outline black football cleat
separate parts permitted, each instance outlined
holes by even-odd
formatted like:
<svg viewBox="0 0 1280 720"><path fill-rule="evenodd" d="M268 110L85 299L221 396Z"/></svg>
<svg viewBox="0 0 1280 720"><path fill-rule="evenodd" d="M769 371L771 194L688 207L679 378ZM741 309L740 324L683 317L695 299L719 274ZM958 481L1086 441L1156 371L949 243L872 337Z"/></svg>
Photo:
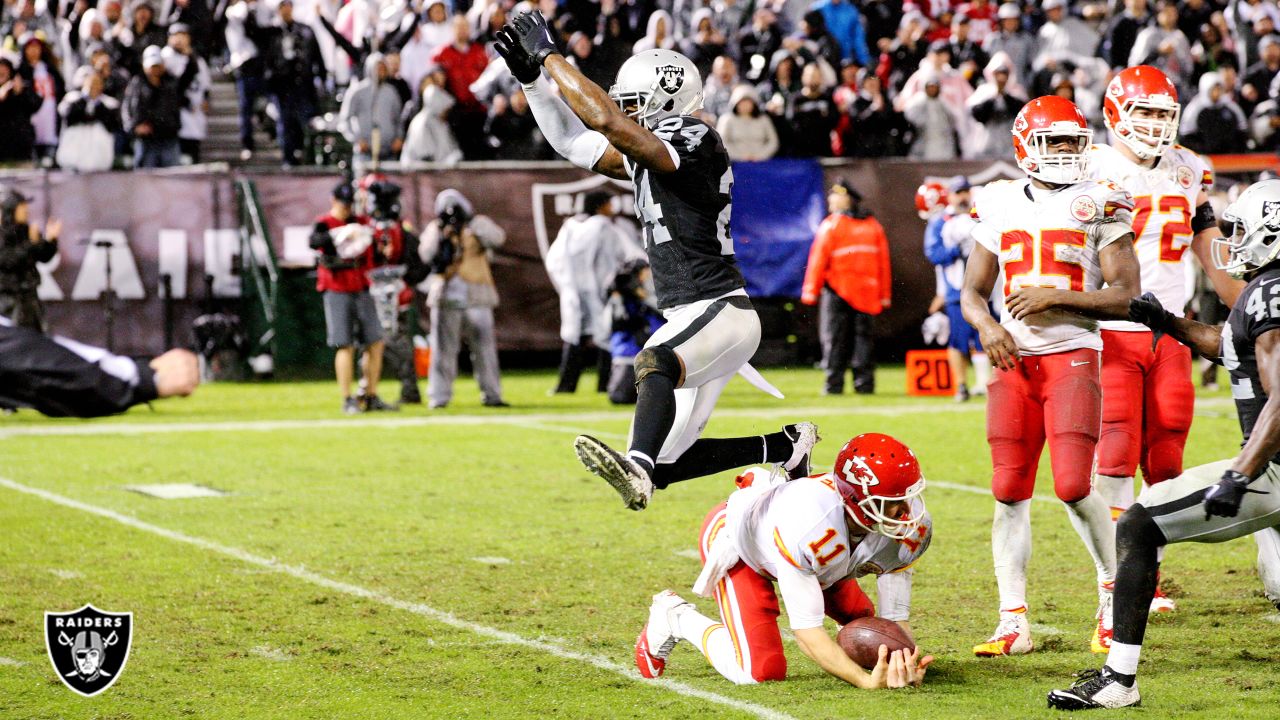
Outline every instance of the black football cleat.
<svg viewBox="0 0 1280 720"><path fill-rule="evenodd" d="M1140 698L1136 682L1131 686L1125 686L1111 669L1105 666L1100 670L1088 670L1078 674L1078 680L1068 689L1051 691L1047 698L1049 708L1069 711L1104 708L1111 709L1140 706Z"/></svg>

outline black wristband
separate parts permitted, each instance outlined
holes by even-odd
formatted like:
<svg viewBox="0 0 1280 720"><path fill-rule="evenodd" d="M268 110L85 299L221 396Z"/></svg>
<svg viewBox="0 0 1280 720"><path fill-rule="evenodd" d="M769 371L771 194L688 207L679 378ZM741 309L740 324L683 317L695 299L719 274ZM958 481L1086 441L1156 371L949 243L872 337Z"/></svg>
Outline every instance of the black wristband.
<svg viewBox="0 0 1280 720"><path fill-rule="evenodd" d="M1194 215L1191 220L1191 225L1193 233L1197 234L1206 229L1212 228L1217 226L1217 220L1213 209L1210 203L1206 202L1197 207Z"/></svg>
<svg viewBox="0 0 1280 720"><path fill-rule="evenodd" d="M1224 480L1229 480L1246 486L1254 480L1248 476L1233 469L1229 469L1223 473L1222 478Z"/></svg>

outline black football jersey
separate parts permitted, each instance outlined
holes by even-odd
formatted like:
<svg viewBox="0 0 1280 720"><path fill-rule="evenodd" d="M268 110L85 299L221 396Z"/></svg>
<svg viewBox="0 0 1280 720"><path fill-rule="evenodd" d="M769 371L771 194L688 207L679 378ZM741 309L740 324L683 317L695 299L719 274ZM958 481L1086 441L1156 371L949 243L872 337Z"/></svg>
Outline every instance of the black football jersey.
<svg viewBox="0 0 1280 720"><path fill-rule="evenodd" d="M1237 407L1238 419L1246 442L1268 397L1260 380L1254 341L1264 332L1280 328L1280 267L1263 271L1247 285L1232 309L1222 333L1221 358L1230 375L1232 396Z"/></svg>
<svg viewBox="0 0 1280 720"><path fill-rule="evenodd" d="M744 286L745 282L736 265L730 229L732 171L729 158L720 138L713 128L695 117L679 116L663 120L652 130L658 137L670 143L680 158L679 167L674 173L655 173L626 161L634 183L636 213L643 228L644 245L649 259L659 307L666 308L720 296Z"/></svg>

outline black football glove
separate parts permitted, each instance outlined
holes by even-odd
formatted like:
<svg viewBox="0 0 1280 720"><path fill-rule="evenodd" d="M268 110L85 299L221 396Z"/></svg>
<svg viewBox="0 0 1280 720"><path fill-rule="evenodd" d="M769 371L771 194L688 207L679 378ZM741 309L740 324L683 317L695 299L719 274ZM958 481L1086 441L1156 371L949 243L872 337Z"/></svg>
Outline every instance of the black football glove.
<svg viewBox="0 0 1280 720"><path fill-rule="evenodd" d="M1221 480L1207 490L1203 502L1206 522L1211 516L1234 517L1238 514L1244 495L1248 493L1268 494L1264 491L1247 488L1250 481L1249 477L1234 470L1228 470L1223 473Z"/></svg>
<svg viewBox="0 0 1280 720"><path fill-rule="evenodd" d="M511 74L524 86L535 82L541 73L540 67L524 50L521 44L515 39L513 30L510 25L506 25L496 33L494 48L504 59Z"/></svg>
<svg viewBox="0 0 1280 720"><path fill-rule="evenodd" d="M508 25L512 32L512 36L536 64L540 66L550 54L559 52L556 45L553 34L542 15L537 10L517 15Z"/></svg>
<svg viewBox="0 0 1280 720"><path fill-rule="evenodd" d="M1153 337L1152 350L1154 352L1161 336L1171 328L1174 318L1172 314L1164 308L1158 298L1152 292L1145 292L1141 296L1131 299L1128 310L1128 316L1131 321L1145 325L1151 329Z"/></svg>

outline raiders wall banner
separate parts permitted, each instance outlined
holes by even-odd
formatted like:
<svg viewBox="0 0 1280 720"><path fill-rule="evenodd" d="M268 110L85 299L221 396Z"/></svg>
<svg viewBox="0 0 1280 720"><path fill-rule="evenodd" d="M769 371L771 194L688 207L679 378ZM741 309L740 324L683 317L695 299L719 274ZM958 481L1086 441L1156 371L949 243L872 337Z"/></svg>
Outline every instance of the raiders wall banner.
<svg viewBox="0 0 1280 720"><path fill-rule="evenodd" d="M81 695L91 697L104 691L116 682L127 663L132 637L132 612L106 612L87 604L73 612L45 612L45 638L50 660L57 675L68 688Z"/></svg>

